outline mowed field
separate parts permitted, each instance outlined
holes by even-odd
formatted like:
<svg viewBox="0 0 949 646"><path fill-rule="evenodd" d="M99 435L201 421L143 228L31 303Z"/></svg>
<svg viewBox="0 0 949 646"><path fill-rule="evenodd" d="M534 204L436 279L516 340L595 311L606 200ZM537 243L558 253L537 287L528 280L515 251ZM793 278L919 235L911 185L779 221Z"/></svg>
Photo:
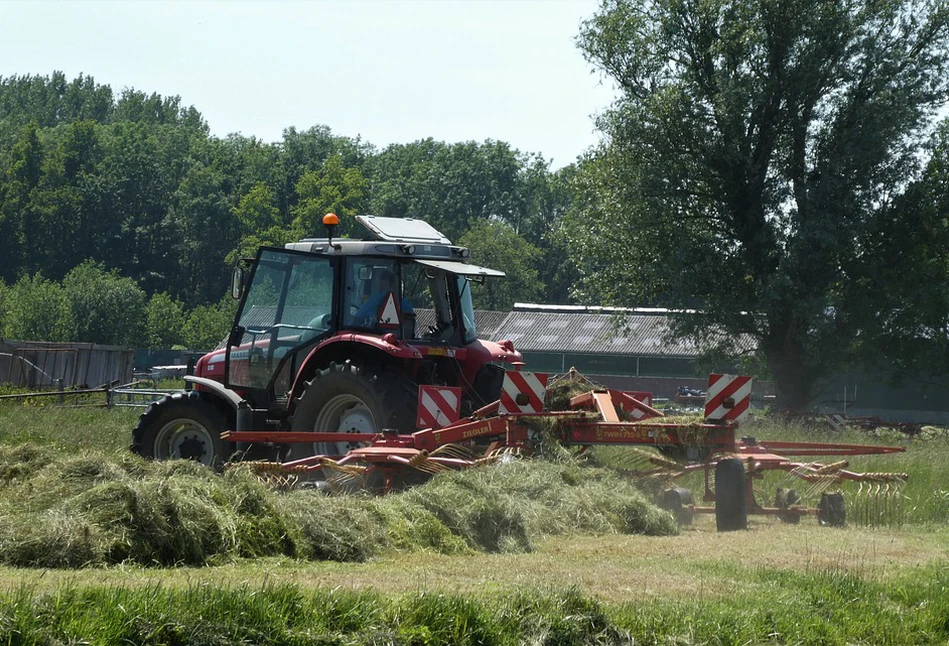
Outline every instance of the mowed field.
<svg viewBox="0 0 949 646"><path fill-rule="evenodd" d="M301 498L301 492L275 493L239 477L203 473L192 464L174 468L148 464L126 454L137 411L1 404L0 419L0 643L772 643L946 643L949 636L949 442L940 429L928 429L922 439L854 434L835 436L761 421L747 426L757 436L906 445L906 454L852 460L853 470L909 472L911 482L889 497L883 523L870 528L852 520L845 528L818 527L812 516L793 526L769 517L751 517L748 531L717 533L713 516L698 516L693 524L677 529L668 516L648 505L654 486L642 496L613 471L594 464L520 464L441 476L417 490L379 500L356 496ZM850 485L851 517L859 520L874 500ZM147 551L132 544L149 538L152 527L168 541ZM127 498L134 502L105 514L89 507ZM603 449L597 463L622 463L622 452ZM785 481L761 483L763 497ZM255 502L251 513L226 497ZM268 513L283 520L274 527L261 521ZM699 499L700 483L694 475L688 484Z"/></svg>

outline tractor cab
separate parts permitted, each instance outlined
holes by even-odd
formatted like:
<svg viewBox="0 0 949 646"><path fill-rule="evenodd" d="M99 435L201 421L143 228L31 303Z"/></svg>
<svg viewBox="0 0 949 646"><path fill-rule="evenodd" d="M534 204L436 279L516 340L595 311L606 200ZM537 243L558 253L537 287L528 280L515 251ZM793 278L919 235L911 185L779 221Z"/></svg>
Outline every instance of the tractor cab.
<svg viewBox="0 0 949 646"><path fill-rule="evenodd" d="M512 348L488 347L478 340L471 294L471 282L505 276L502 272L466 263L468 249L452 245L446 237L424 221L359 215L355 218L368 232L363 239L334 239L334 217L326 217L327 237L287 244L284 249L265 247L258 250L245 288L238 272L234 292L242 297L240 307L224 351L208 359L204 376L219 378L227 388L250 396L255 407L288 400L300 386L299 377L308 375L304 365L358 359L416 375L428 358L452 356L461 369L441 370L439 381L474 381L483 363L520 360Z"/></svg>

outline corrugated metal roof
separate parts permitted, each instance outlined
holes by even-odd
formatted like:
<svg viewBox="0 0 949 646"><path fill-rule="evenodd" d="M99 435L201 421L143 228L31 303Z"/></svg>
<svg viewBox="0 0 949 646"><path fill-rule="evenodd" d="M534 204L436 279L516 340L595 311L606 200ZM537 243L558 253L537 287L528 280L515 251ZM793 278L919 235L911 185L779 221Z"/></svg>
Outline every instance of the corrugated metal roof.
<svg viewBox="0 0 949 646"><path fill-rule="evenodd" d="M617 320L618 310L614 309L608 313L601 310L581 311L577 308L558 311L549 306L541 310L503 312L482 310L475 310L475 320L479 338L496 341L507 339L513 340L516 350L530 352L577 353L612 355L678 357L694 357L700 355L700 349L689 339L666 340L667 316L659 312L630 313ZM273 308L261 307L252 313L245 312L245 323L269 325L272 321ZM424 330L435 323L433 310L420 308L415 311L417 330ZM301 312L290 321L305 325L304 319L313 314L308 308L300 308ZM744 339L741 348L754 347L750 339Z"/></svg>
<svg viewBox="0 0 949 646"><path fill-rule="evenodd" d="M614 315L573 312L561 313L548 311L538 312L526 312L514 311L509 315L495 333L495 339L510 339L519 351L589 353L619 355L694 356L699 353L695 343L687 340L667 341L663 338L667 328L666 317L654 315L628 315L618 320Z"/></svg>
<svg viewBox="0 0 949 646"><path fill-rule="evenodd" d="M474 310L475 323L479 338L486 340L497 340L497 331L506 318L509 316L509 312L503 312L483 310ZM415 310L416 316L416 329L421 331L426 329L430 326L435 324L435 319L434 310L430 309L419 308Z"/></svg>

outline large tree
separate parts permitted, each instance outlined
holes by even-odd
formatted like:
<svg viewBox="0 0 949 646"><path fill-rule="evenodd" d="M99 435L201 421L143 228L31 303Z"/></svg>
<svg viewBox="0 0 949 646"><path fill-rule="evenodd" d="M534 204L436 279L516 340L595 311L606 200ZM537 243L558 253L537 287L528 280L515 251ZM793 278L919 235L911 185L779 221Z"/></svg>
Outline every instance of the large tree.
<svg viewBox="0 0 949 646"><path fill-rule="evenodd" d="M861 286L888 279L879 267L915 260L875 244L880 230L912 211L894 206L922 164L921 145L930 133L936 110L947 101L949 8L944 0L653 0L604 0L599 12L584 24L579 43L587 58L607 74L620 90L620 100L600 119L607 143L583 165L573 237L585 275L585 291L627 305L651 304L694 309L673 319L676 332L712 338L723 332L733 340L749 334L775 380L781 404L804 405L813 382L852 357L867 324L887 311L886 290L867 290ZM863 297L877 300L871 307L853 297L858 286Z"/></svg>
<svg viewBox="0 0 949 646"><path fill-rule="evenodd" d="M508 224L497 220L481 220L459 239L459 244L469 248L472 261L477 264L504 271L506 275L505 279L494 278L488 279L482 284L473 283L472 291L473 303L476 309L509 311L516 302L538 302L544 291L544 286L535 267L541 254L540 250L528 242Z"/></svg>

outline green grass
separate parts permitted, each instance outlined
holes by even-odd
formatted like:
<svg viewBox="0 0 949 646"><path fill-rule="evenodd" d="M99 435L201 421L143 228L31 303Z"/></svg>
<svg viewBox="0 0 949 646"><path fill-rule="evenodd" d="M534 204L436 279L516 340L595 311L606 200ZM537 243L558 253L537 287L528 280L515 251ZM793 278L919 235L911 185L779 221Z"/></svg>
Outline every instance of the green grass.
<svg viewBox="0 0 949 646"><path fill-rule="evenodd" d="M874 528L821 529L808 517L798 526L785 526L773 518L751 517L749 532L715 533L713 517L703 516L677 534L667 515L648 505L639 490L611 470L578 464L563 451L549 450L547 461L523 461L439 476L424 486L382 498L354 495L327 497L304 491L279 494L239 471L219 476L193 463L150 463L128 454L127 445L138 411L133 409L63 408L37 401L29 406L0 404L0 564L0 644L98 643L213 644L243 642L263 644L562 644L585 643L700 644L939 644L949 640L949 440L935 428L916 441L896 434L830 433L758 420L743 427L742 433L775 439L906 445L904 454L852 458L852 471L908 471L911 480L900 490L903 511L897 522ZM760 484L764 503L783 479L776 473ZM701 479L694 475L685 480L701 501ZM620 453L603 447L593 453L603 462Z"/></svg>
<svg viewBox="0 0 949 646"><path fill-rule="evenodd" d="M105 409L105 396L97 396L96 406L71 407L59 405L51 399L34 399L28 406L7 402L0 402L0 446L10 446L31 443L52 448L64 455L74 454L83 450L96 450L115 455L126 453L131 440L131 431L142 409L122 408Z"/></svg>
<svg viewBox="0 0 949 646"><path fill-rule="evenodd" d="M754 582L768 594L742 594L725 599L659 600L609 605L593 600L574 587L555 590L543 588L484 595L434 594L423 591L398 595L381 594L372 590L304 589L291 584L231 587L197 586L181 589L158 586L131 588L67 586L52 592L40 592L25 586L0 595L0 642L15 644L78 643L195 644L249 643L260 644L684 644L940 644L949 639L949 579L945 572L907 577L881 584L834 573L797 574L768 569L753 573Z"/></svg>

